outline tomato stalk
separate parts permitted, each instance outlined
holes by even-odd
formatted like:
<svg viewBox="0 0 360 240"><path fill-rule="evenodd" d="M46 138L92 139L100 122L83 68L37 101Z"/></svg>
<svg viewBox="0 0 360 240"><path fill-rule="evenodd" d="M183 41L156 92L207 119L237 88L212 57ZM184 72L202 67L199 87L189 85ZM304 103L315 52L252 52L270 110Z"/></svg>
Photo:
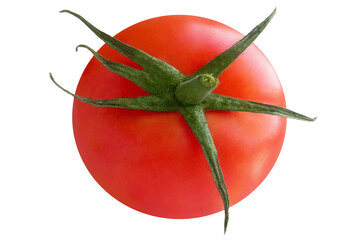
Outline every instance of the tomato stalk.
<svg viewBox="0 0 360 240"><path fill-rule="evenodd" d="M200 74L187 81L180 83L177 87L175 93L176 98L184 105L192 105L200 103L205 100L206 97L218 86L219 82L216 78L209 74Z"/></svg>
<svg viewBox="0 0 360 240"><path fill-rule="evenodd" d="M144 70L140 70L112 61L108 60L86 45L80 45L75 49L84 48L90 51L96 59L109 70L133 82L150 94L142 97L106 99L102 100L83 97L72 93L58 84L50 73L51 80L61 89L75 98L85 103L100 107L108 107L163 112L179 112L184 118L199 142L209 165L215 184L222 199L225 211L224 232L226 232L229 216L229 196L219 162L216 148L206 121L205 111L210 110L233 111L240 111L267 114L307 121L314 121L315 119L278 106L244 100L212 93L219 83L218 79L222 73L258 36L264 30L275 14L276 8L270 15L243 38L192 74L187 76L174 67L165 62L108 35L95 27L82 17L76 13L66 10L60 11L68 13L78 18L93 32L108 45L141 66Z"/></svg>

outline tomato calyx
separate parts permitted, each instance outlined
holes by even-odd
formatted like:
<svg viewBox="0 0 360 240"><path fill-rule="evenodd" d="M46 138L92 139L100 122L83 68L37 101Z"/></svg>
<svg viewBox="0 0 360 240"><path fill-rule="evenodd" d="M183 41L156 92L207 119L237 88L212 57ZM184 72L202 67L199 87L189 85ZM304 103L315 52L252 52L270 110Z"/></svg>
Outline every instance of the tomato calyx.
<svg viewBox="0 0 360 240"><path fill-rule="evenodd" d="M218 79L223 72L241 53L246 50L265 28L274 16L276 8L268 17L251 31L247 35L192 74L187 76L171 65L123 42L108 35L95 27L79 15L68 10L60 11L68 13L76 17L81 21L94 33L108 45L141 66L143 70L136 69L123 64L108 60L86 45L80 45L75 49L84 48L89 50L98 61L109 70L131 81L146 91L150 95L130 98L96 99L83 97L70 92L58 84L50 72L50 77L56 86L80 101L99 107L110 107L161 112L179 112L185 119L201 146L211 171L215 184L222 199L225 213L224 232L226 232L229 216L229 196L219 162L216 148L206 121L205 111L209 110L232 111L240 111L275 115L285 117L308 121L314 121L315 119L278 106L244 100L217 94L212 92L219 84Z"/></svg>

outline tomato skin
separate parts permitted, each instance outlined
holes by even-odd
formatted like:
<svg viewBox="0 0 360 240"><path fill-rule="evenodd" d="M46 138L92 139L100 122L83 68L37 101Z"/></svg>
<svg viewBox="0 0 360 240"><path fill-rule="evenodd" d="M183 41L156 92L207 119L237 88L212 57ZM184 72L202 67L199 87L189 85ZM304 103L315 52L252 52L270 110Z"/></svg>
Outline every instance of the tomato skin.
<svg viewBox="0 0 360 240"><path fill-rule="evenodd" d="M188 218L204 216L223 210L223 204L200 145L183 118L179 113L162 113L133 110L95 107L74 99L73 114L73 124L75 139L81 156L87 168L96 181L111 195L124 204L139 211L156 216L171 218ZM286 118L262 114L235 112L207 111L206 116L218 153L221 166L230 197L230 205L234 205L253 191L266 177L275 163L281 149L285 134ZM244 36L230 27L208 19L191 16L164 16L143 21L124 30L115 36L122 41L142 50L172 65L185 74L191 74ZM225 95L285 107L285 100L281 85L276 73L268 60L253 43L219 78L220 84L213 92ZM143 96L148 94L130 81L111 72L93 58L85 69L78 86L76 93L81 96L102 99ZM136 64L109 47L104 45L98 52L108 59L139 68Z"/></svg>

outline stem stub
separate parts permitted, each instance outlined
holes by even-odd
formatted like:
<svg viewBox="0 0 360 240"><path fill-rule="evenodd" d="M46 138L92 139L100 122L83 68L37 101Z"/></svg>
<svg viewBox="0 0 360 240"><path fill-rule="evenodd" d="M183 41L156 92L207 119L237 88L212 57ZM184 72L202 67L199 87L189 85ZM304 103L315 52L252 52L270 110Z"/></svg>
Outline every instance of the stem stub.
<svg viewBox="0 0 360 240"><path fill-rule="evenodd" d="M197 104L201 102L217 87L219 83L218 79L217 79L210 74L199 74L193 78L184 82L180 83L177 87L175 93L176 98L184 105L192 105Z"/></svg>

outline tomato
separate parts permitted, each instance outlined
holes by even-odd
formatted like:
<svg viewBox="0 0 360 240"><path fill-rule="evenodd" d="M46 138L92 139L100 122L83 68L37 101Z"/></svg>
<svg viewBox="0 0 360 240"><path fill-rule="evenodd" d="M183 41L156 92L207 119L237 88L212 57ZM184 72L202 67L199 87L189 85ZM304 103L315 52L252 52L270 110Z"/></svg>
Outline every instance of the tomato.
<svg viewBox="0 0 360 240"><path fill-rule="evenodd" d="M200 144L180 113L174 112L154 112L139 110L112 108L101 108L87 104L75 99L73 106L73 126L76 143L83 162L93 177L103 189L120 202L143 213L166 218L193 218L215 213L225 209L222 202ZM283 143L286 127L286 118L259 113L216 111L206 111L205 115L218 153L220 163L228 191L231 205L238 203L256 189L268 174L276 162ZM124 42L168 63L187 75L191 74L243 37L241 33L221 23L201 17L177 15L153 18L136 24L118 33L115 37ZM252 44L231 64L219 78L220 84L213 92L247 100L285 107L285 98L279 79L272 65L259 48ZM145 91L132 82L106 69L100 62L93 58L84 70L76 91L77 95L97 99L123 98L149 95ZM105 44L98 52L106 58L141 70L140 66Z"/></svg>

